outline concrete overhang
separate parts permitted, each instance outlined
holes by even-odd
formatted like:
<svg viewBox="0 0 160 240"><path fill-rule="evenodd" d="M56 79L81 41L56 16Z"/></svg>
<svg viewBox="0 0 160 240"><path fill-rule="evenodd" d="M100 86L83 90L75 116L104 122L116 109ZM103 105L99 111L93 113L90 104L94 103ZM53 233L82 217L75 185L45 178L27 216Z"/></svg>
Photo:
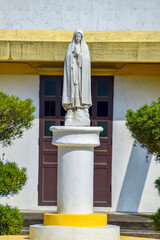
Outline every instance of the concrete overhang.
<svg viewBox="0 0 160 240"><path fill-rule="evenodd" d="M91 57L92 73L94 75L160 75L160 31L84 31L84 37L89 47ZM0 30L0 74L63 74L63 66L65 54L68 44L72 41L73 31L58 31L36 30Z"/></svg>

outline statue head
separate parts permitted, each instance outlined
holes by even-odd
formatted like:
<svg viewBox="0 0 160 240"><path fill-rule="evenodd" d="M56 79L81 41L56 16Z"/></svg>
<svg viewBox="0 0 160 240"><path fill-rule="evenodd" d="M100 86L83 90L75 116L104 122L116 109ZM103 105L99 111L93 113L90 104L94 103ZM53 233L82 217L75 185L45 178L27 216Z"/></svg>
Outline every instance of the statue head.
<svg viewBox="0 0 160 240"><path fill-rule="evenodd" d="M80 32L77 32L75 36L75 41L76 43L80 43L80 42L82 38L82 36Z"/></svg>
<svg viewBox="0 0 160 240"><path fill-rule="evenodd" d="M77 44L78 43L82 43L83 39L84 41L83 36L83 31L81 30L76 30L74 33L73 37L72 42Z"/></svg>

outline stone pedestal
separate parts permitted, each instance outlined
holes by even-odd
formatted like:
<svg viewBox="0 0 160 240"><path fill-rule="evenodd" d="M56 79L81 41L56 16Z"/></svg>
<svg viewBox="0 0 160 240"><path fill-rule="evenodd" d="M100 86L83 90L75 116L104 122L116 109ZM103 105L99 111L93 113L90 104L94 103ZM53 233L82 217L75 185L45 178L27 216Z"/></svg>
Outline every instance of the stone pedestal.
<svg viewBox="0 0 160 240"><path fill-rule="evenodd" d="M34 225L30 226L30 236L31 240L80 240L84 239L91 240L120 240L120 229L116 226L107 226L107 215L102 213L93 213L93 183L94 161L94 147L99 146L99 134L103 129L100 127L88 127L58 126L54 126L49 129L53 132L52 144L58 146L58 174L57 197L58 214L44 214L44 225Z"/></svg>
<svg viewBox="0 0 160 240"><path fill-rule="evenodd" d="M33 240L120 240L120 228L116 226L110 225L106 227L66 227L60 226L62 227L53 226L33 225L30 228L30 239Z"/></svg>

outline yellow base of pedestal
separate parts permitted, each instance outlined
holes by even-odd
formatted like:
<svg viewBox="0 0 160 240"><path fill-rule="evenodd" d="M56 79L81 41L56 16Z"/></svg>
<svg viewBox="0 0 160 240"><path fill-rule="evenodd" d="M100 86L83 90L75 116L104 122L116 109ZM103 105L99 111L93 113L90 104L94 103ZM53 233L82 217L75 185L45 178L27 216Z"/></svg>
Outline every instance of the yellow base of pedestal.
<svg viewBox="0 0 160 240"><path fill-rule="evenodd" d="M44 226L50 226L48 225L55 226L62 226L79 227L103 227L107 226L107 214L102 213L84 214L51 214L48 213L44 214Z"/></svg>

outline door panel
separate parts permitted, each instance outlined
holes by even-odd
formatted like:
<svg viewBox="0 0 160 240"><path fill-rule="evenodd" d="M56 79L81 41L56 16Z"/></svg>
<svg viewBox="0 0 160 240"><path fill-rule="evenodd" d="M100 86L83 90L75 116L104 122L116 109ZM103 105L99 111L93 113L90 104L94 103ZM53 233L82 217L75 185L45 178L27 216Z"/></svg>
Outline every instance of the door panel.
<svg viewBox="0 0 160 240"><path fill-rule="evenodd" d="M38 201L39 205L57 205L57 147L51 144L52 136L51 132L49 131L49 127L53 125L64 125L64 121L65 111L61 105L62 84L63 76L40 76L40 133L39 156L39 188ZM102 126L104 130L100 136L101 145L95 148L94 153L94 206L111 206L111 154L112 146L111 147L112 130L113 87L113 77L94 77L92 79L92 96L93 106L89 110L91 117L91 126Z"/></svg>

